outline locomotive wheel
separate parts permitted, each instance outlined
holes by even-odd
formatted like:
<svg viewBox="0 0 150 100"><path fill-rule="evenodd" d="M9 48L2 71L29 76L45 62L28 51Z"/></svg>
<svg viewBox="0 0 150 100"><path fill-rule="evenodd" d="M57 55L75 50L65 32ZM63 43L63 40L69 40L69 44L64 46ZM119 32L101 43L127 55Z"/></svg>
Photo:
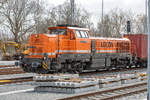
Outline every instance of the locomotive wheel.
<svg viewBox="0 0 150 100"><path fill-rule="evenodd" d="M62 64L62 69L59 71L62 73L67 73L67 69L66 68L67 64L63 63L65 64Z"/></svg>
<svg viewBox="0 0 150 100"><path fill-rule="evenodd" d="M22 68L24 72L30 72L30 70L26 67L23 66Z"/></svg>
<svg viewBox="0 0 150 100"><path fill-rule="evenodd" d="M135 65L137 68L141 67L141 65L138 61Z"/></svg>
<svg viewBox="0 0 150 100"><path fill-rule="evenodd" d="M83 65L82 64L80 65L79 66L77 70L78 73L82 73L83 71Z"/></svg>
<svg viewBox="0 0 150 100"><path fill-rule="evenodd" d="M143 67L147 67L147 63L145 62L143 62Z"/></svg>

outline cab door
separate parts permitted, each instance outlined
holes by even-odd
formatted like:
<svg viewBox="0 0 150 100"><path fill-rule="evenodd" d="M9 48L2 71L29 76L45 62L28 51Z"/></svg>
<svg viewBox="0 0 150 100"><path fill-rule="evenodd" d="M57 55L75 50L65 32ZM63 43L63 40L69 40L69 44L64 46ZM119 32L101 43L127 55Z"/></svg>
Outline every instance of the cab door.
<svg viewBox="0 0 150 100"><path fill-rule="evenodd" d="M69 30L69 35L70 33L69 38L69 53L75 53L76 51L76 40L75 35L73 31L74 30Z"/></svg>
<svg viewBox="0 0 150 100"><path fill-rule="evenodd" d="M84 30L75 30L76 38L76 53L79 54L90 54L91 50L91 40L89 39L88 32Z"/></svg>

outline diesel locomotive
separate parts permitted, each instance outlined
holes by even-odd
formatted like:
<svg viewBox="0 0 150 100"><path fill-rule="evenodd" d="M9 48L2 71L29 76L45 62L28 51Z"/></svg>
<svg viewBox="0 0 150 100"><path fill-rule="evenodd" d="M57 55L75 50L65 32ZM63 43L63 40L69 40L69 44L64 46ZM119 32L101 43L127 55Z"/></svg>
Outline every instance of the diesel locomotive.
<svg viewBox="0 0 150 100"><path fill-rule="evenodd" d="M39 34L32 34L29 39L29 47L28 45L29 54L24 56L20 60L20 64L23 69L25 72L42 73L57 73L59 72L64 73L68 72L69 73L81 73L86 70L100 70L105 69L107 70L115 68L123 68L130 67L137 64L144 63L140 61L142 60L141 59L137 59L136 54L136 50L132 47L135 47L133 43L129 38L131 36L124 36L127 38L114 38L94 37L90 37L89 34L89 29L77 27L78 26L63 25L59 25L55 27L50 27L48 28L49 32L46 34L47 33Z"/></svg>

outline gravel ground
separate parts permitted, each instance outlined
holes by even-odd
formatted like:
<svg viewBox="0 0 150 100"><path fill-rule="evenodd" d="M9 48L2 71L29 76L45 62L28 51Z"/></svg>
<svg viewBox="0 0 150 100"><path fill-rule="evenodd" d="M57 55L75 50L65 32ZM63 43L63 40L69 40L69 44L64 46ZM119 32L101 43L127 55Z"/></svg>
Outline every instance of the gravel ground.
<svg viewBox="0 0 150 100"><path fill-rule="evenodd" d="M57 93L41 92L29 91L18 93L12 93L5 95L3 95L3 93L7 93L11 91L16 91L21 90L32 89L35 87L31 85L33 83L31 82L27 82L25 83L10 84L6 85L0 85L0 100L54 100L58 98L63 98L68 96L72 96L72 94L65 94ZM133 95L121 98L119 99L115 99L118 100L144 100L145 99L147 94L145 93L147 92L143 93L142 93L138 95ZM113 73L108 74L107 72L107 75L119 75L117 71L115 74L115 71L114 73ZM146 69L144 69L139 72L146 72ZM129 71L128 73L133 73L133 71ZM102 74L105 75L106 75L106 74ZM138 72L137 70L136 72ZM100 73L99 75L101 75Z"/></svg>
<svg viewBox="0 0 150 100"><path fill-rule="evenodd" d="M32 89L35 87L28 84L31 84L31 82L29 82L27 83L14 84L8 85L1 85L0 87L0 100L55 100L57 98L61 98L69 96L71 96L71 94L63 94L59 93L59 94L56 93L42 92L29 91L21 93L16 93L16 94L14 93L5 95L1 95L3 93L7 93L11 91L16 91L21 90Z"/></svg>
<svg viewBox="0 0 150 100"><path fill-rule="evenodd" d="M59 98L63 98L68 96L72 96L75 94L67 94L57 93L41 92L37 92L33 90L19 93L14 93L10 94L2 95L2 93L7 93L11 91L16 91L21 90L32 89L35 87L29 84L32 84L32 82L25 82L27 83L22 83L7 85L1 85L0 88L0 100L55 100ZM136 94L129 96L124 97L117 99L114 100L147 100L145 99L147 94L145 91L144 93Z"/></svg>
<svg viewBox="0 0 150 100"><path fill-rule="evenodd" d="M21 93L17 94L13 94L5 96L1 96L1 100L56 100L56 98L60 97L64 97L68 95L69 94L62 94L48 93L37 93L32 91L30 92Z"/></svg>
<svg viewBox="0 0 150 100"><path fill-rule="evenodd" d="M2 93L12 91L22 90L27 89L34 88L34 86L28 84L31 84L33 82L27 82L25 83L20 83L14 84L0 85L0 93ZM1 99L0 98L0 100L1 100ZM2 100L3 100L3 99L2 98Z"/></svg>

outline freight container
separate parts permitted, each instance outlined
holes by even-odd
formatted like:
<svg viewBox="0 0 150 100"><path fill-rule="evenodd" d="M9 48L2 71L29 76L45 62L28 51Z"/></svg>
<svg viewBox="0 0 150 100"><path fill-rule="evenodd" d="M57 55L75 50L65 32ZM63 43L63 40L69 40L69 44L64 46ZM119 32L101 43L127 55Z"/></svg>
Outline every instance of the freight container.
<svg viewBox="0 0 150 100"><path fill-rule="evenodd" d="M147 52L148 46L148 35L146 34L126 34L123 36L131 40L132 46L131 44L132 49L132 53L133 51L135 55L136 54L137 57L141 59L146 60L147 59L148 51Z"/></svg>

